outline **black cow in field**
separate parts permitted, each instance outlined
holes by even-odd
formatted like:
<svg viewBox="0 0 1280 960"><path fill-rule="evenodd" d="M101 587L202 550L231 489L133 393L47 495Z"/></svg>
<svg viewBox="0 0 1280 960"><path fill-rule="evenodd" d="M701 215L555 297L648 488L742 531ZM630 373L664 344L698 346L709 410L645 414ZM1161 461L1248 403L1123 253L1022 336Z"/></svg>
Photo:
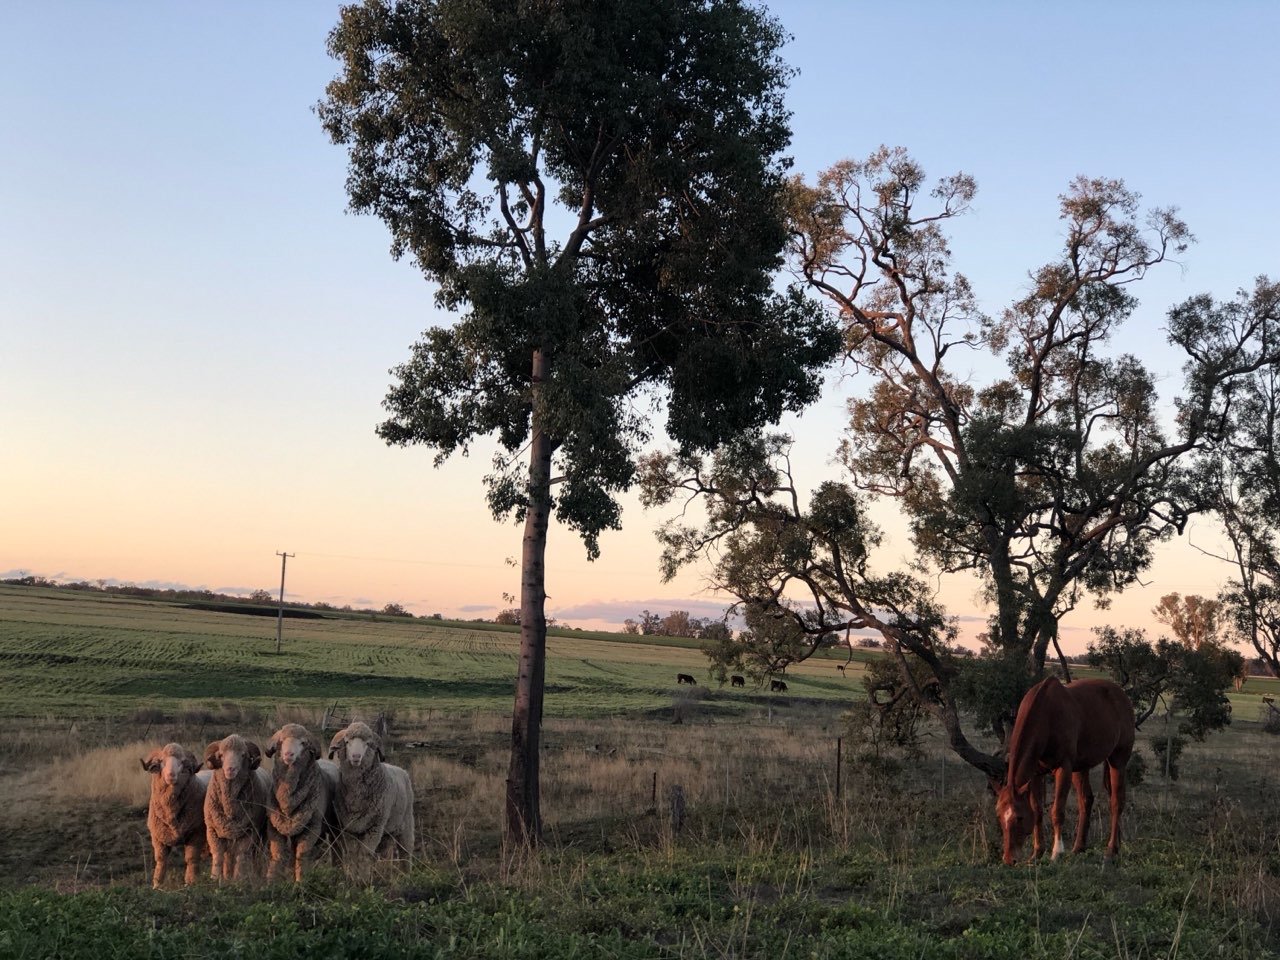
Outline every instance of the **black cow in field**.
<svg viewBox="0 0 1280 960"><path fill-rule="evenodd" d="M785 681L776 679L772 680L770 688L771 692L787 692L788 687Z"/></svg>
<svg viewBox="0 0 1280 960"><path fill-rule="evenodd" d="M836 666L837 670L844 674L846 669L846 664L837 664Z"/></svg>
<svg viewBox="0 0 1280 960"><path fill-rule="evenodd" d="M731 687L745 687L745 677L738 675L733 675L731 678Z"/></svg>
<svg viewBox="0 0 1280 960"><path fill-rule="evenodd" d="M677 684L683 684L696 685L696 679L692 676L687 674L679 673L677 675Z"/></svg>

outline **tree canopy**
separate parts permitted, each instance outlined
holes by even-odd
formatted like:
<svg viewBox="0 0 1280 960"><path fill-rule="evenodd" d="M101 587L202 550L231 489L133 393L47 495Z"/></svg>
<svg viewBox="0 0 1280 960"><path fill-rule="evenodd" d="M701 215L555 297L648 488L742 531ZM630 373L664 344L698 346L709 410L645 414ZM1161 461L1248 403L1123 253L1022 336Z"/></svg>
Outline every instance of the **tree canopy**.
<svg viewBox="0 0 1280 960"><path fill-rule="evenodd" d="M989 773L1000 774L1004 761L972 746L958 713L965 691L1002 695L980 711L1002 738L1023 691L1044 673L1046 658L1055 652L1070 675L1058 644L1058 622L1087 597L1101 605L1148 569L1156 544L1183 530L1188 517L1208 504L1189 476L1189 456L1223 435L1235 386L1277 358L1264 316L1251 305L1227 311L1207 297L1194 298L1168 312L1168 337L1187 357L1173 432L1161 421L1155 375L1137 358L1111 349L1114 333L1138 306L1131 286L1191 242L1191 233L1172 208L1143 209L1138 195L1119 180L1077 177L1059 199L1062 253L1027 274L1027 292L993 316L983 311L966 277L952 270L946 223L966 212L977 191L973 177L955 173L930 186L922 169L904 150L881 148L865 160L838 162L811 185L795 179L791 186L791 263L810 289L825 297L844 322L846 359L861 389L849 399L850 424L838 451L846 479L820 485L808 499L792 474L785 437L726 446L712 459L678 453L652 459L645 473L649 502L666 503L680 491L709 500L708 522L699 528L673 521L664 531L667 571L710 557L716 584L780 623L773 639L785 661L807 656L830 630L873 628L890 641L903 684L935 711L960 756ZM936 600L931 578L965 572L976 574L991 610L985 662L961 664L952 653L956 624ZM886 502L897 503L908 519L916 560L912 570L876 572L872 559L881 534L871 517ZM976 352L1003 363L1004 373L980 384L970 371ZM911 669L913 660L926 664L932 680L926 692ZM980 684L963 682L975 669L989 673Z"/></svg>

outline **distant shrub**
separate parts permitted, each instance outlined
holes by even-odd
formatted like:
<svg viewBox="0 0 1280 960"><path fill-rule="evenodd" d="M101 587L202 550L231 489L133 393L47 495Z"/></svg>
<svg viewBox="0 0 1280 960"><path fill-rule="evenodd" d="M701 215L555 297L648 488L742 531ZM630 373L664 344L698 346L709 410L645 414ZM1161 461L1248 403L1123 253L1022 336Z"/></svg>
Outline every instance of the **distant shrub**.
<svg viewBox="0 0 1280 960"><path fill-rule="evenodd" d="M1179 759L1186 743L1185 738L1178 736L1167 738L1162 736L1152 737L1151 744L1151 750L1157 762L1157 767L1162 776L1166 766L1166 748L1169 754L1167 760L1170 780L1175 780L1179 779Z"/></svg>
<svg viewBox="0 0 1280 960"><path fill-rule="evenodd" d="M1273 708L1268 711L1262 723L1262 728L1263 732L1273 735L1280 735L1280 711Z"/></svg>
<svg viewBox="0 0 1280 960"><path fill-rule="evenodd" d="M1125 782L1128 787L1135 787L1140 785L1144 782L1147 770L1147 765L1144 757L1139 752L1134 752L1131 756L1125 772Z"/></svg>

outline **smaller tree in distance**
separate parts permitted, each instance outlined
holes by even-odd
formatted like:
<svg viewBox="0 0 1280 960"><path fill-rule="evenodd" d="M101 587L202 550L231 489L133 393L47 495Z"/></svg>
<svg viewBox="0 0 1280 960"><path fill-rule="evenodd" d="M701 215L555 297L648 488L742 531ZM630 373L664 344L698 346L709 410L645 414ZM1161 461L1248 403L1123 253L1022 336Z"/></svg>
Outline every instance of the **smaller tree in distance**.
<svg viewBox="0 0 1280 960"><path fill-rule="evenodd" d="M1163 596L1151 612L1157 621L1169 627L1179 641L1194 649L1217 644L1219 620L1222 602L1197 595L1181 596L1177 591Z"/></svg>
<svg viewBox="0 0 1280 960"><path fill-rule="evenodd" d="M1210 732L1220 730L1231 722L1231 707L1226 693L1241 669L1244 658L1236 651L1211 643L1196 646L1162 637L1152 644L1141 629L1121 630L1109 626L1095 629L1095 640L1089 644L1088 663L1103 670L1126 691L1134 705L1136 723L1139 728L1163 704L1168 724L1177 716L1177 727L1153 739L1153 747L1163 769L1176 779L1176 762L1187 736L1201 743Z"/></svg>
<svg viewBox="0 0 1280 960"><path fill-rule="evenodd" d="M260 603L271 603L274 599L272 595L268 590L259 588L251 592L248 598L251 602Z"/></svg>

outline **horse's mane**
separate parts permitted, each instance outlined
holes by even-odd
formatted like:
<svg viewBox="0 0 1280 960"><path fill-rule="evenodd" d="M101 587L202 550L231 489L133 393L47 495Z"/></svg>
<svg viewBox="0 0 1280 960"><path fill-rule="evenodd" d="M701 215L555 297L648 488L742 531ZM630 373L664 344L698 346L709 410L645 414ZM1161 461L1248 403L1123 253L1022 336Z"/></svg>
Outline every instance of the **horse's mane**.
<svg viewBox="0 0 1280 960"><path fill-rule="evenodd" d="M1016 789L1020 782L1025 783L1031 779L1030 775L1019 778L1020 774L1027 773L1023 768L1036 759L1028 755L1019 756L1028 735L1027 727L1032 721L1033 716L1038 716L1040 703L1047 690L1054 686L1061 687L1060 681L1055 676L1049 676L1033 687L1021 705L1009 740L1007 786Z"/></svg>

